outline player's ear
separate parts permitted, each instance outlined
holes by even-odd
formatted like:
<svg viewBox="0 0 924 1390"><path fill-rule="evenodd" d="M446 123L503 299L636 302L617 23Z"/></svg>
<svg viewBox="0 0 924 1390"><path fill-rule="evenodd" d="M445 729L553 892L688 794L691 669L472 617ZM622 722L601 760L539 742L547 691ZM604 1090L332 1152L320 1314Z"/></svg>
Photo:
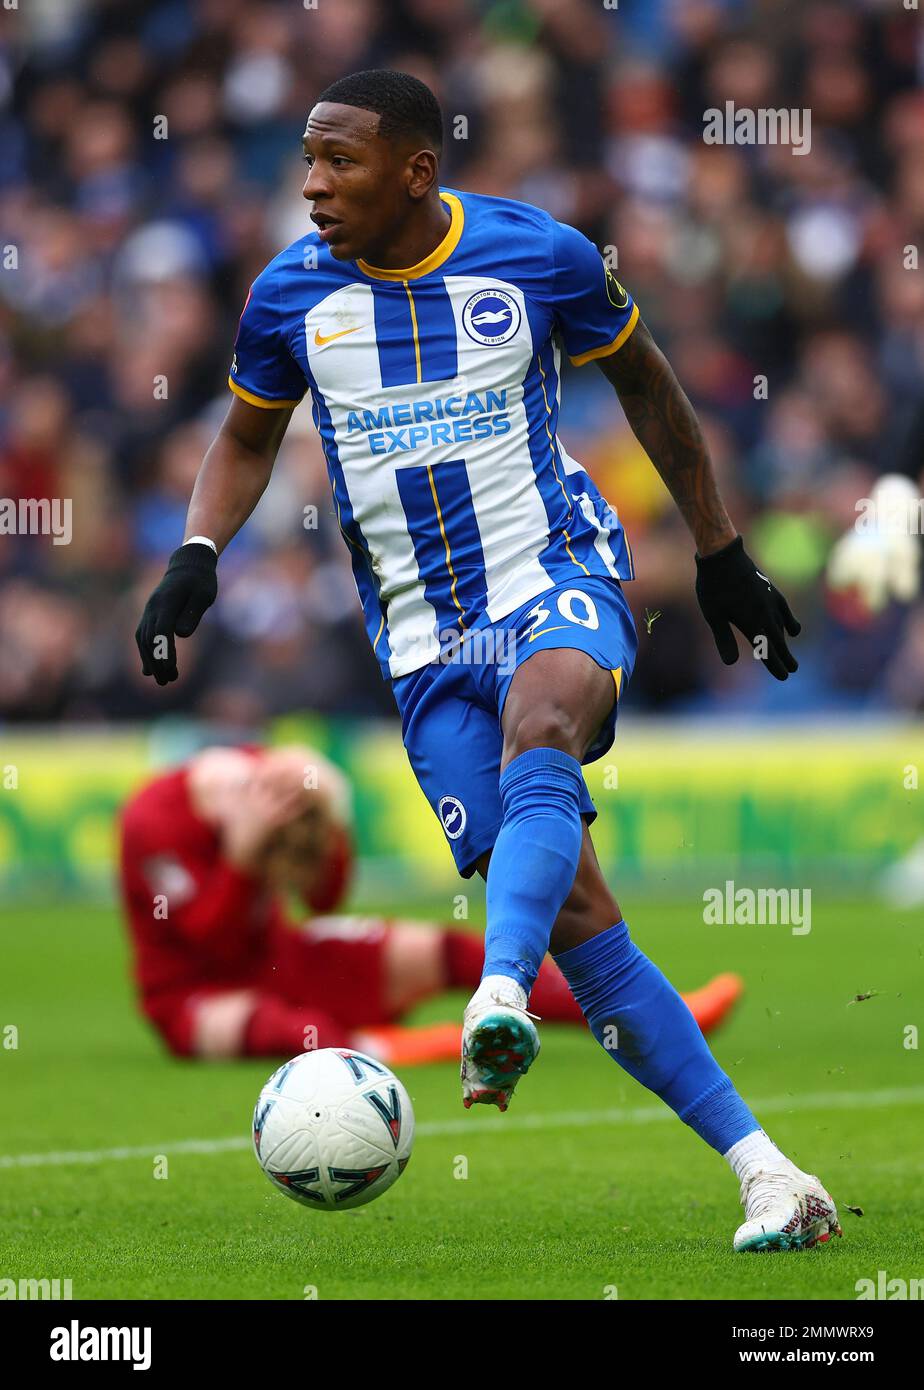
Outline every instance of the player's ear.
<svg viewBox="0 0 924 1390"><path fill-rule="evenodd" d="M431 150L420 150L409 156L406 167L406 185L409 196L416 201L423 199L438 181L439 169L437 156Z"/></svg>

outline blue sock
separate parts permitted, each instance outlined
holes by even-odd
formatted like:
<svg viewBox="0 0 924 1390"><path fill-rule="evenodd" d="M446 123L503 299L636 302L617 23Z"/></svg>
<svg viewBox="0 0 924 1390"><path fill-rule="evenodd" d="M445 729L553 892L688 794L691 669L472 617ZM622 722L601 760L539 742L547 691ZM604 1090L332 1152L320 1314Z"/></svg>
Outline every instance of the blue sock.
<svg viewBox="0 0 924 1390"><path fill-rule="evenodd" d="M505 768L499 780L504 816L489 865L486 889L487 911L484 975L500 974L514 977L529 992L545 956L554 922L572 887L580 855L582 832L580 809L583 781L580 764L568 754L551 748L535 748L522 753Z"/></svg>
<svg viewBox="0 0 924 1390"><path fill-rule="evenodd" d="M598 1041L627 1072L666 1102L704 1141L723 1154L735 1143L761 1127L717 1064L689 1008L659 969L633 944L624 921L555 958Z"/></svg>

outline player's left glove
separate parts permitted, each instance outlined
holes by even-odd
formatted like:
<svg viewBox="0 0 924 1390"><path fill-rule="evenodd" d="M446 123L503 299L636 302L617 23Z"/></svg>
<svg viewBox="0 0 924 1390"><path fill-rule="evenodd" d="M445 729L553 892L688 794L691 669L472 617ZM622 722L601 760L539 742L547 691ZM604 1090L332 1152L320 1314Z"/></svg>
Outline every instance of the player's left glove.
<svg viewBox="0 0 924 1390"><path fill-rule="evenodd" d="M788 649L786 636L796 637L802 626L794 617L784 596L758 569L745 550L742 537L738 536L730 544L707 556L696 555L697 574L696 593L703 614L712 632L722 661L728 666L738 661L738 649L731 623L742 632L772 675L781 682L798 669L798 663Z"/></svg>
<svg viewBox="0 0 924 1390"><path fill-rule="evenodd" d="M214 602L217 595L217 555L209 545L197 542L187 542L172 553L165 575L148 600L135 635L141 658L143 675L154 677L159 686L178 680L175 636L188 637L193 633L206 610Z"/></svg>

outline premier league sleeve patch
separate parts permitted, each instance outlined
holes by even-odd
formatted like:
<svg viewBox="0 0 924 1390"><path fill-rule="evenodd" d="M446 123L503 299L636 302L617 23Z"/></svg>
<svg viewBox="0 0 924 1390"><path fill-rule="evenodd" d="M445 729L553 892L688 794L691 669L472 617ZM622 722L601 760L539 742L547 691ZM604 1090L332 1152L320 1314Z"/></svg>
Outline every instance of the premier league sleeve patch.
<svg viewBox="0 0 924 1390"><path fill-rule="evenodd" d="M567 352L573 365L580 365L618 350L633 332L640 314L630 295L589 239L572 227L556 222L554 237L555 276L552 309Z"/></svg>
<svg viewBox="0 0 924 1390"><path fill-rule="evenodd" d="M609 266L604 263L605 275L605 286L608 299L612 306L617 310L624 311L628 306L630 301L628 293L616 278Z"/></svg>

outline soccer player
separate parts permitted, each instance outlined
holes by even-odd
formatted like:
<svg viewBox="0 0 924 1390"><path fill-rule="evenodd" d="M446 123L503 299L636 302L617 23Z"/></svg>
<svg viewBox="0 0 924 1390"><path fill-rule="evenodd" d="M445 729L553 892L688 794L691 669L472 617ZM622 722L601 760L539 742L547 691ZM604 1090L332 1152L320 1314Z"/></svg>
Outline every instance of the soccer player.
<svg viewBox="0 0 924 1390"><path fill-rule="evenodd" d="M457 1025L408 1028L397 1022L411 1005L451 987L475 989L482 973L483 946L476 936L431 924L332 915L348 892L353 860L348 786L341 773L316 751L303 747L274 749L217 747L203 750L182 766L156 776L130 798L120 820L122 900L131 934L142 1009L172 1051L181 1057L290 1056L306 1047L355 1046L398 1066L458 1057L460 1033ZM547 959L541 966L533 993L533 1006L549 1021L583 1023L583 1016L559 970ZM704 1033L719 1025L741 993L741 983L735 975L721 975L686 998ZM315 916L298 926L287 919L283 894L298 896Z"/></svg>
<svg viewBox="0 0 924 1390"><path fill-rule="evenodd" d="M783 596L755 566L725 511L695 413L628 294L587 238L534 206L440 187L441 112L429 88L409 75L375 70L339 79L320 95L304 130L305 194L316 229L279 254L255 280L242 314L229 378L234 400L197 476L185 536L146 608L136 633L144 672L163 685L177 677L175 636L189 637L217 593L216 558L247 518L267 483L288 419L307 389L324 447L338 522L348 545L371 643L397 698L409 760L443 828L460 872L487 876L485 973L464 1014L463 1102L507 1106L513 1087L538 1054L540 1038L526 1007L544 955L550 949L607 1053L726 1158L739 1179L746 1217L733 1242L738 1249L807 1246L839 1230L835 1205L817 1178L801 1171L774 1145L712 1056L684 1001L635 943L597 864L588 828L595 814L580 768L611 746L619 700L633 669L638 639L621 584L633 576L632 554L619 519L558 435L561 354L601 369L691 530L696 546L697 596L724 662L737 660L736 626L774 677L783 680L798 668L786 641L800 630Z"/></svg>

